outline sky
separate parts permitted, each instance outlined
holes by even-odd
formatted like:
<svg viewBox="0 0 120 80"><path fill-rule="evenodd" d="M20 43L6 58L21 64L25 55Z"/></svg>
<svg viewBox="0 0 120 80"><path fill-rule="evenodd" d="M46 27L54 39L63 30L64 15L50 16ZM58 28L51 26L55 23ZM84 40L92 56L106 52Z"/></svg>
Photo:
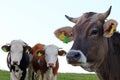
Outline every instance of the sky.
<svg viewBox="0 0 120 80"><path fill-rule="evenodd" d="M54 44L62 48L68 52L71 47L73 43L73 42L66 44L57 39L53 33L57 29L64 26L73 26L74 24L70 22L66 19L64 15L67 14L68 16L77 17L81 16L83 13L92 11L93 12L103 13L107 11L110 6L112 6L112 10L110 16L106 19L114 19L118 21L118 25L119 27L120 17L120 11L118 10L120 7L120 1L118 0L0 0L0 43L0 47L3 45L7 44L5 43L9 43L13 40L21 39L30 45L31 47L38 43L42 43L47 45L50 44ZM77 67L67 64L66 59L66 57L59 57L59 61L60 65L59 72L63 72L80 73L90 73L77 66ZM8 70L8 68L6 62L7 53L6 53L1 50L0 51L0 69L7 70ZM120 31L120 28L118 27L117 26L117 31Z"/></svg>

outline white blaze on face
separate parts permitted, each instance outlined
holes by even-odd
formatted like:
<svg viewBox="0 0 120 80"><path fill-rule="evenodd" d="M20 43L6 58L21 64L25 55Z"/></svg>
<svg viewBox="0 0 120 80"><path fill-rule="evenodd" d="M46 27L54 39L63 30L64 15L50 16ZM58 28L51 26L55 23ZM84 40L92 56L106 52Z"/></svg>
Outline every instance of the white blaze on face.
<svg viewBox="0 0 120 80"><path fill-rule="evenodd" d="M52 66L55 67L57 59L58 53L59 48L57 46L53 45L47 45L49 46L45 46L45 59L47 63L47 67L50 67L50 65L54 65Z"/></svg>
<svg viewBox="0 0 120 80"><path fill-rule="evenodd" d="M25 45L23 41L19 40L13 40L11 43L11 49L10 47L11 51L10 49L11 59L11 64L17 63L15 64L19 65L22 58L23 52L23 46Z"/></svg>

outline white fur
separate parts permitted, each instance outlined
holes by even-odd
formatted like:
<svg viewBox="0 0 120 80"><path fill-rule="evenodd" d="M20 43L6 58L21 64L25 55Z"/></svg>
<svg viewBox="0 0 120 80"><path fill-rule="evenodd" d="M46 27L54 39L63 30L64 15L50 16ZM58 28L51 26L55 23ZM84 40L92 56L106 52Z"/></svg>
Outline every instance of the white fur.
<svg viewBox="0 0 120 80"><path fill-rule="evenodd" d="M50 63L54 64L54 68L55 67L58 56L58 52L59 48L57 46L53 45L47 45L49 46L45 46L45 59L47 63L47 67L49 67L49 63Z"/></svg>
<svg viewBox="0 0 120 80"><path fill-rule="evenodd" d="M12 70L10 73L11 79L12 80L20 80L20 79L22 76L22 70L17 66L15 66L15 70L18 70L18 72Z"/></svg>
<svg viewBox="0 0 120 80"><path fill-rule="evenodd" d="M57 80L57 75L54 76L53 71L53 69L51 68L49 68L44 75L43 80Z"/></svg>
<svg viewBox="0 0 120 80"><path fill-rule="evenodd" d="M10 76L11 80L18 80L15 75L13 71L11 73L10 71Z"/></svg>

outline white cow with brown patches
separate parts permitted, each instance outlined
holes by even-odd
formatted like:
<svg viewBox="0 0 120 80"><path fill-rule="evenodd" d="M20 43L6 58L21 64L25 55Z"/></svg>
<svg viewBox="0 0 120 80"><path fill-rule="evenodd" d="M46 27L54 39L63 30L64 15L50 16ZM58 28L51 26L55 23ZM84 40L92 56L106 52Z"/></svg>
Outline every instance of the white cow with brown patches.
<svg viewBox="0 0 120 80"><path fill-rule="evenodd" d="M57 75L59 66L58 55L59 55L61 56L66 54L67 53L63 50L59 50L59 49L60 48L55 45L46 45L48 46L41 44L37 44L32 48L33 50L33 57L32 62L33 68L36 73L36 75L35 80L39 80L39 76L41 73L42 79L43 80L57 80Z"/></svg>

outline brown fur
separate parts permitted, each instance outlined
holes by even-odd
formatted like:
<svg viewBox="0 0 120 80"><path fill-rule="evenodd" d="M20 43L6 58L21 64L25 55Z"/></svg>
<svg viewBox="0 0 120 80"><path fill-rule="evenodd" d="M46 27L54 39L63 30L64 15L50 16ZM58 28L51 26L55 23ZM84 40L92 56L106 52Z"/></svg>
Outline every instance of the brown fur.
<svg viewBox="0 0 120 80"><path fill-rule="evenodd" d="M120 33L118 33L116 32L109 40L108 38L108 43L109 49L107 54L103 62L97 71L98 72L96 73L101 75L97 75L102 79L100 80L120 80L120 42L119 44L120 37Z"/></svg>

